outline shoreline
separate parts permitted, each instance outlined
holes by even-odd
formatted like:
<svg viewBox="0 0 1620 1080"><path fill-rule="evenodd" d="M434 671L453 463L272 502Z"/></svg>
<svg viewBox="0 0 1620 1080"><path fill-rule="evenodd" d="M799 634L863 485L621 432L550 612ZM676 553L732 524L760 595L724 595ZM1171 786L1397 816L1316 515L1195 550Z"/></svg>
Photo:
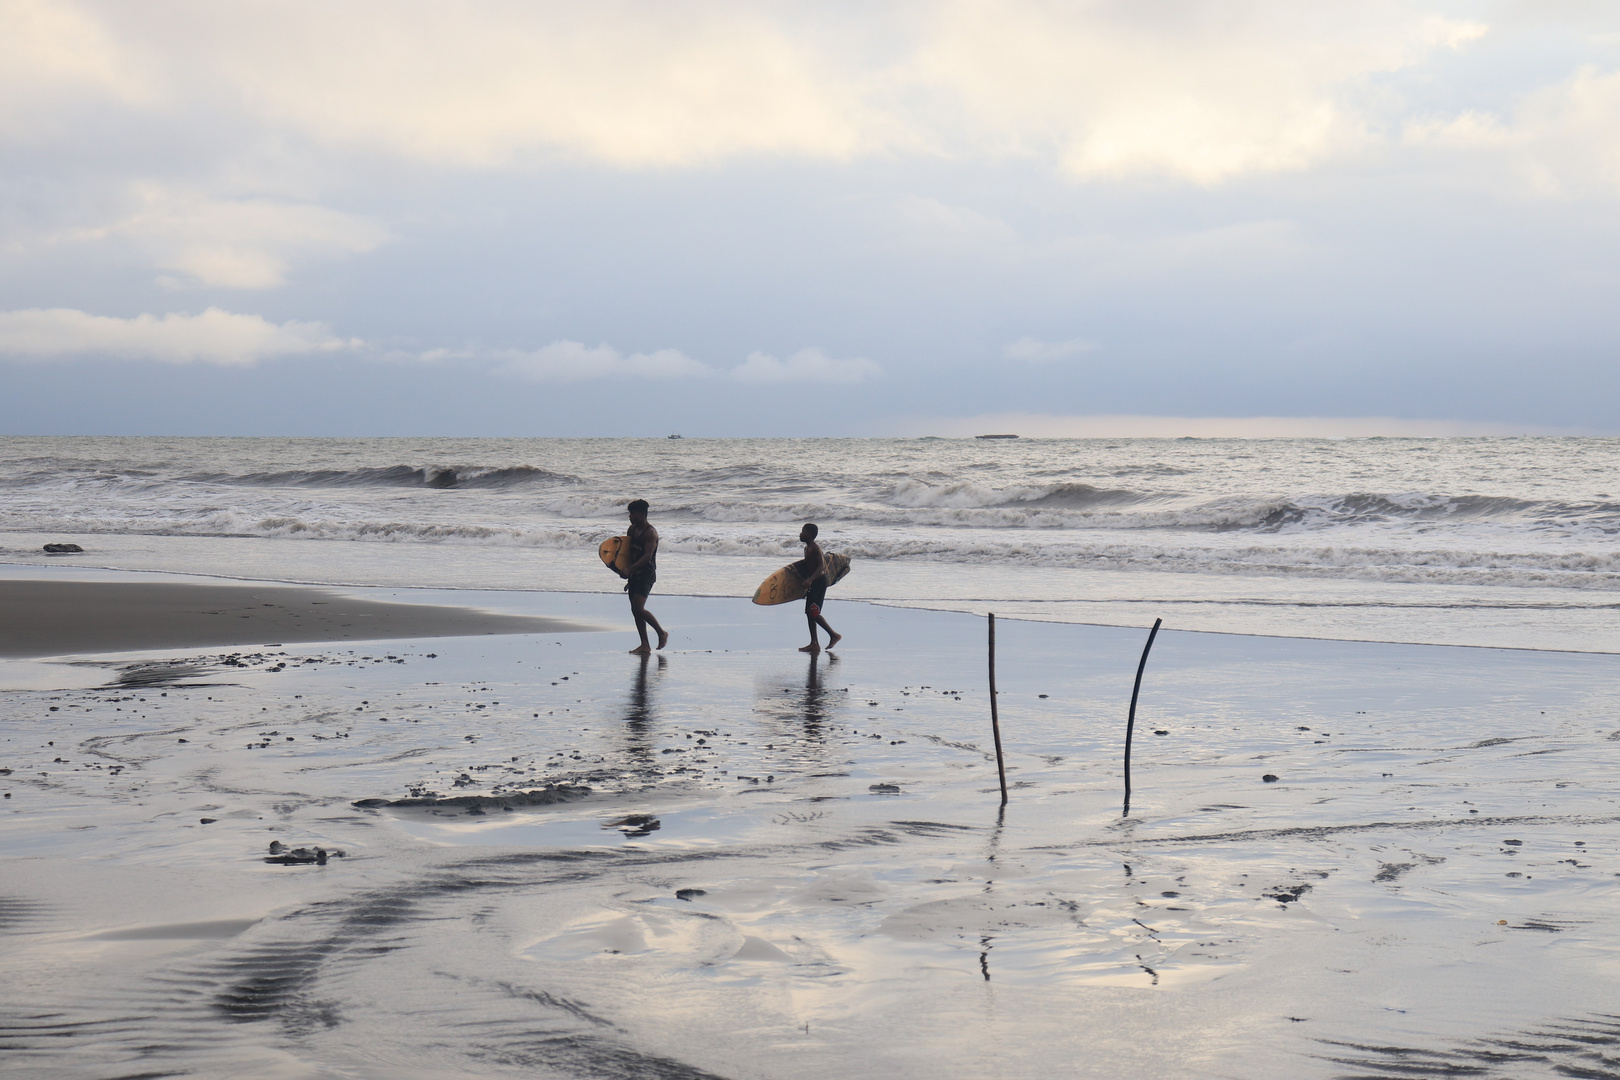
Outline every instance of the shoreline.
<svg viewBox="0 0 1620 1080"><path fill-rule="evenodd" d="M352 593L489 594L526 598L623 595L618 588L582 589L448 586L309 581L291 578L250 578L218 573L0 561L0 604L9 604L6 589L14 582L84 585L140 583L179 588L304 592L343 599L347 610L362 618L379 618L389 631L364 637L338 636L302 637L287 628L277 643L308 643L490 634L597 632L608 628L596 622L572 623L547 616L516 615L460 605L367 600ZM1057 627L1069 626L1146 632L1150 622L1103 622L1043 617L1038 613L1017 609L1030 603L1024 600L993 601L944 598L932 601L876 596L831 597L840 604L862 604L884 609L982 617L993 609L998 619ZM1583 649L1540 646L1276 632L1174 625L1166 627L1182 633L1234 638L1501 651L1578 656L1620 656L1620 649ZM10 624L0 627L0 659L32 659L77 654L177 648L267 644L273 636L231 636L189 641L164 639L147 646L128 625L113 645L41 651L7 651L21 631ZM663 598L747 601L743 594L659 590L651 603ZM45 573L58 570L87 576L75 578L44 577ZM275 628L271 620L263 621L268 633ZM242 614L257 614L254 608L244 608ZM524 625L514 620L541 620Z"/></svg>

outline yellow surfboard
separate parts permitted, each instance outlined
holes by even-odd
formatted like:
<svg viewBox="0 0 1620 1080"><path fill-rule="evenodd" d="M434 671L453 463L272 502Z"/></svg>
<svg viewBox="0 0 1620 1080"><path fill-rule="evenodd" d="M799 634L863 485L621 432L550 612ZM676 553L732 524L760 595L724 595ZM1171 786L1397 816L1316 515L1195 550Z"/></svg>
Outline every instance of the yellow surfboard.
<svg viewBox="0 0 1620 1080"><path fill-rule="evenodd" d="M790 564L775 572L762 582L753 595L753 604L764 606L773 606L805 598L807 590L796 569L796 564ZM842 554L829 552L824 557L830 572L831 584L835 584L848 574L850 567L850 560Z"/></svg>
<svg viewBox="0 0 1620 1080"><path fill-rule="evenodd" d="M627 536L616 536L603 541L599 548L599 556L606 566L621 573L627 572L632 564L630 556L630 543Z"/></svg>

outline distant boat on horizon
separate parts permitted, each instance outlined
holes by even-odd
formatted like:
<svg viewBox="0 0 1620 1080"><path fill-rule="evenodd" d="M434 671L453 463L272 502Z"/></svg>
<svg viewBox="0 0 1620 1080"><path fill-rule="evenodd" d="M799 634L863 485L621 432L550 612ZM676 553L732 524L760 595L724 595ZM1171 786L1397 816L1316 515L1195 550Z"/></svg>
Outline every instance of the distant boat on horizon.
<svg viewBox="0 0 1620 1080"><path fill-rule="evenodd" d="M681 439L684 437L680 434L671 434L666 437L669 439Z"/></svg>
<svg viewBox="0 0 1620 1080"><path fill-rule="evenodd" d="M1020 437L1018 434L982 434L975 436L976 439L987 440L995 440L1016 439Z"/></svg>

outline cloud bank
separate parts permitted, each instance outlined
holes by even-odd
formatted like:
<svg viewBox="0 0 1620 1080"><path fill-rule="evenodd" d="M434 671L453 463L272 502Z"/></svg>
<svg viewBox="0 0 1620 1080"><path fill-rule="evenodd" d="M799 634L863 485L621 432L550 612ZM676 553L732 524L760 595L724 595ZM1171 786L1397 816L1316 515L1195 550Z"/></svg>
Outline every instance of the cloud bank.
<svg viewBox="0 0 1620 1080"><path fill-rule="evenodd" d="M141 112L183 111L188 99L227 103L260 124L324 145L464 168L499 168L535 154L597 161L625 168L692 167L736 157L786 156L836 162L899 153L1045 157L1078 178L1165 174L1205 185L1248 173L1299 169L1366 144L1372 132L1357 90L1365 80L1408 68L1481 37L1484 24L1393 0L1299 4L1281 0L1231 0L1222 4L1146 5L1094 0L1058 5L1035 0L944 0L877 11L865 6L764 6L739 0L670 0L663 4L498 0L449 5L422 0L287 1L269 6L154 0L138 5L8 0L5 18L19 75L0 79L0 117L42 131L53 116L93 99Z"/></svg>
<svg viewBox="0 0 1620 1080"><path fill-rule="evenodd" d="M76 309L58 308L0 312L0 357L35 362L89 358L181 364L198 363L241 368L272 358L339 351L359 347L360 341L335 338L322 323L290 321L276 325L257 315L236 314L212 307L197 315L171 313L160 317L149 314L126 318L93 315Z"/></svg>
<svg viewBox="0 0 1620 1080"><path fill-rule="evenodd" d="M732 378L747 383L813 382L854 384L880 377L883 373L882 368L874 362L863 358L834 359L815 347L794 353L784 360L762 352L752 352L742 365L732 370Z"/></svg>
<svg viewBox="0 0 1620 1080"><path fill-rule="evenodd" d="M658 380L702 378L714 375L713 369L677 350L663 349L652 352L624 354L604 343L590 348L580 342L563 340L533 351L504 350L494 354L500 361L493 371L500 376L534 382L573 383L606 379L623 380Z"/></svg>

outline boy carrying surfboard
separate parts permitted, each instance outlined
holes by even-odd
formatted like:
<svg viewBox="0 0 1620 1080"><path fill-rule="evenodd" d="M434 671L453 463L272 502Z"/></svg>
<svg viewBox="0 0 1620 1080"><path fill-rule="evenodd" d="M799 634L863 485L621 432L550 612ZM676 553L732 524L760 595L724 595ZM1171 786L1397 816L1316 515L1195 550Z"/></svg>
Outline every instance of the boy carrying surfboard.
<svg viewBox="0 0 1620 1080"><path fill-rule="evenodd" d="M809 626L810 644L798 650L809 653L819 653L821 649L816 628L826 629L828 636L827 648L831 650L843 637L832 629L821 614L827 588L831 583L827 561L816 539L820 530L815 523L805 523L798 538L805 546L803 560L795 566L806 588L805 612Z"/></svg>
<svg viewBox="0 0 1620 1080"><path fill-rule="evenodd" d="M626 589L641 644L629 652L646 656L652 651L646 630L649 625L657 632L659 651L667 645L669 636L645 605L656 578L656 556L659 538L658 532L648 521L649 504L641 498L628 503L629 526L627 532L629 555L629 567L618 571L627 581Z"/></svg>

